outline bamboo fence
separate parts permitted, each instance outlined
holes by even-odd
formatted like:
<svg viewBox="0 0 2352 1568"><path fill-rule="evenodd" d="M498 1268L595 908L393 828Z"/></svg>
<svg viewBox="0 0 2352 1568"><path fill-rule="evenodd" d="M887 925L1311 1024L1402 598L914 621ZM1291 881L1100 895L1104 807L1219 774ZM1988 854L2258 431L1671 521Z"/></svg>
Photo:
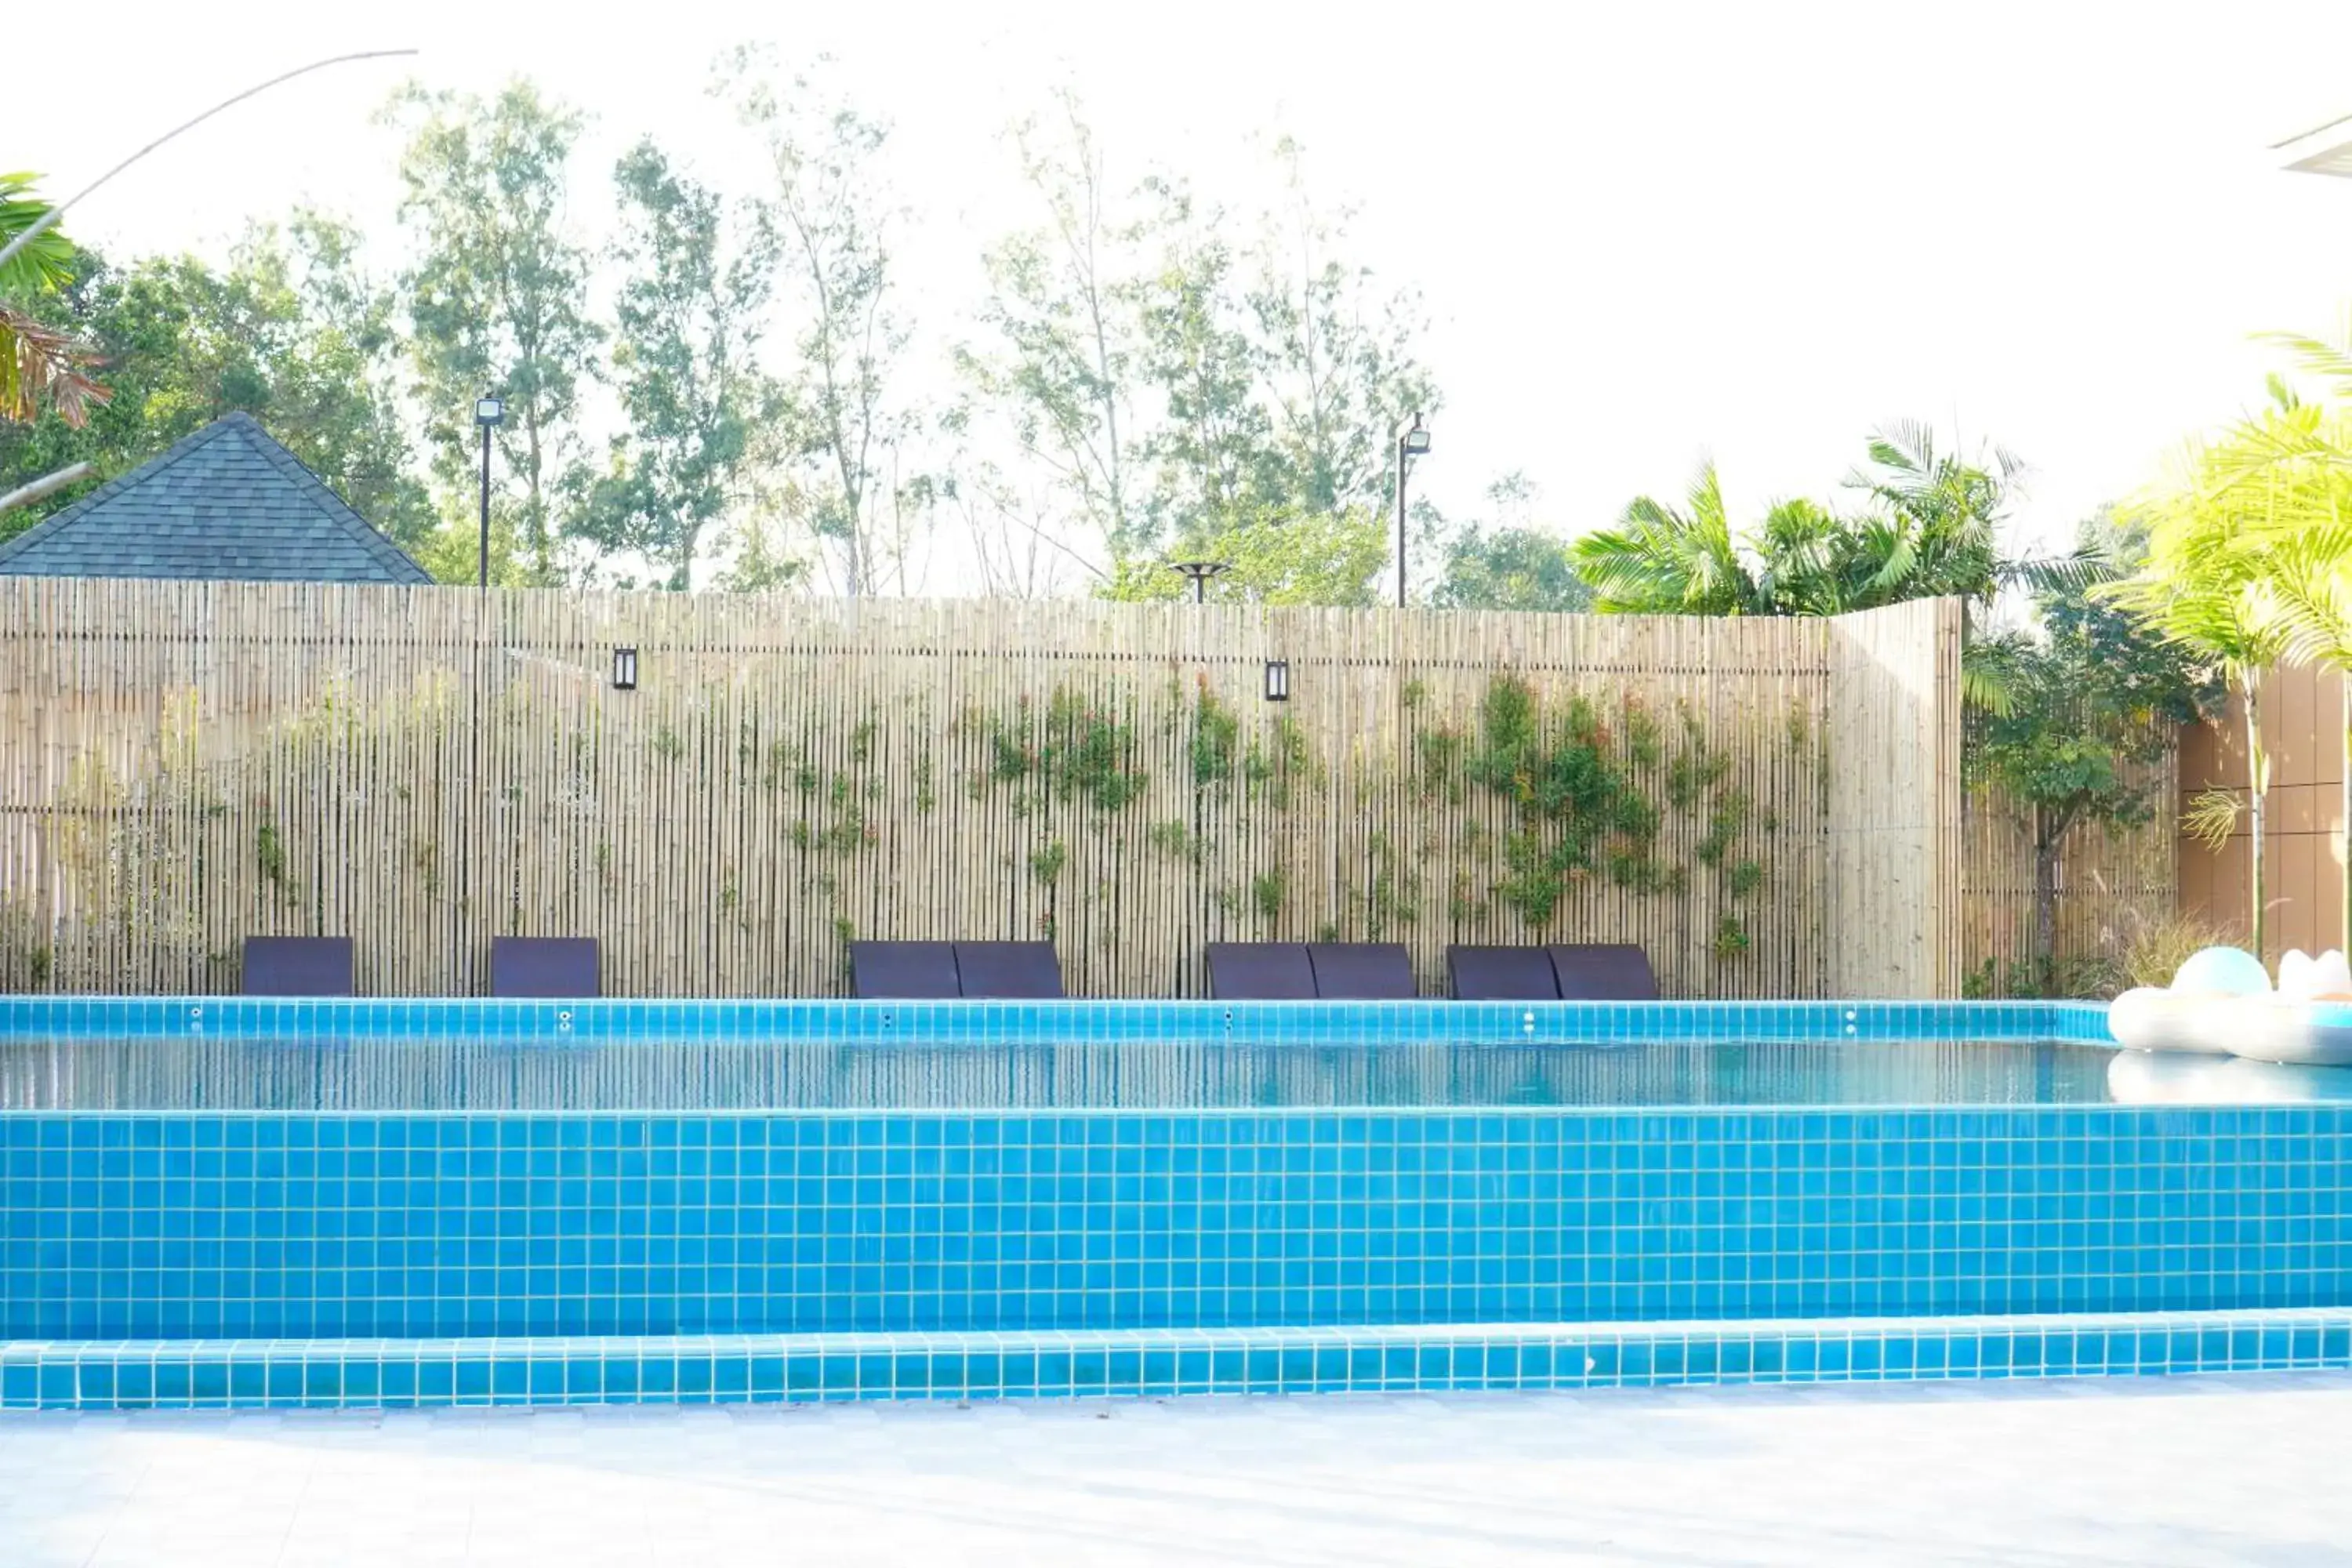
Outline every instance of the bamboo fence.
<svg viewBox="0 0 2352 1568"><path fill-rule="evenodd" d="M608 993L646 995L836 994L850 938L1051 938L1073 995L1201 995L1203 944L1224 940L1396 940L1411 948L1424 993L1443 995L1448 943L1632 941L1649 950L1668 995L1952 995L1958 990L1958 625L1953 605L1928 602L1825 622L1013 603L945 603L0 578L0 988L191 994L233 990L245 934L349 934L366 994L477 994L497 934L589 934L602 942ZM614 686L618 647L636 649L636 688ZM1268 664L1286 668L1287 700L1267 700Z"/></svg>
<svg viewBox="0 0 2352 1568"><path fill-rule="evenodd" d="M2150 817L2137 826L2079 826L2064 840L2058 864L2054 952L2061 965L2086 964L2111 982L2120 979L2122 958L2143 931L2168 922L2181 900L2176 853L2180 801L2175 758L2147 765L2143 777L2150 800ZM2034 858L2029 817L1997 793L1972 794L1966 798L1962 863L1965 889L1962 950L1969 977L1989 992L2000 994L2032 958L2034 936Z"/></svg>

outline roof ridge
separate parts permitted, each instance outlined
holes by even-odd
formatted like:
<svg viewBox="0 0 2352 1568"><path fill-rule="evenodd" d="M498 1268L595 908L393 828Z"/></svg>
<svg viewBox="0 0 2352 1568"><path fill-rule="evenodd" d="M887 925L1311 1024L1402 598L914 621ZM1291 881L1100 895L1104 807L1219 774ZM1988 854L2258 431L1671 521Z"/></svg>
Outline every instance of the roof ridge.
<svg viewBox="0 0 2352 1568"><path fill-rule="evenodd" d="M245 457L223 456L232 476L236 466L257 460L284 489L277 507L310 516L312 542L349 562L346 579L425 585L434 581L420 564L352 508L348 501L246 410L230 410L128 472L111 479L0 546L0 575L20 558L54 550L66 561L28 562L31 572L72 570L77 553L97 562L110 552L81 542L94 532L80 526L92 519L119 521L131 541L154 539L157 517L187 516L192 496L203 496L205 476L200 472L177 488L161 484L151 495L124 500L163 479L194 455L226 441ZM239 546L268 534L238 536L234 512L226 526L218 514L223 496L253 500L250 485L268 482L248 469L245 491L232 485L212 500L220 565L243 559ZM206 573L197 569L160 573L163 575L201 576ZM346 550L359 551L361 561L352 561ZM111 575L101 568L79 574Z"/></svg>
<svg viewBox="0 0 2352 1568"><path fill-rule="evenodd" d="M180 438L163 452L91 490L26 531L0 544L0 563L76 524L103 502L168 470L201 448L235 432L239 416L248 425L258 425L243 410L233 410Z"/></svg>
<svg viewBox="0 0 2352 1568"><path fill-rule="evenodd" d="M431 582L430 574L365 518L293 451L277 439L249 416L244 417L259 442L250 444L260 457L300 487L315 493L312 498L322 510L396 575L404 568L415 572L420 582Z"/></svg>

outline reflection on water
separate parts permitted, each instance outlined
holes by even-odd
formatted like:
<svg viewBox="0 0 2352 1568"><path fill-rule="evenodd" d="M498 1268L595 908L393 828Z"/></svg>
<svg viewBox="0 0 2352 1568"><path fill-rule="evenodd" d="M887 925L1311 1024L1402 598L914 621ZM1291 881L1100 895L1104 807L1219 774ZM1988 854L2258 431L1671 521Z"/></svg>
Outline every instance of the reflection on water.
<svg viewBox="0 0 2352 1568"><path fill-rule="evenodd" d="M940 1046L699 1038L567 1045L399 1038L0 1041L0 1109L271 1110L518 1110L1223 1109L1411 1106L1552 1107L2102 1103L2110 1097L2112 1052L2101 1047L2028 1042L1658 1042L1608 1045L1455 1043L1261 1045L1175 1041Z"/></svg>
<svg viewBox="0 0 2352 1568"><path fill-rule="evenodd" d="M2281 1064L2235 1058L2123 1050L2115 1052L2107 1072L2107 1092L2116 1102L2130 1104L2290 1104L2352 1101L2352 1068Z"/></svg>

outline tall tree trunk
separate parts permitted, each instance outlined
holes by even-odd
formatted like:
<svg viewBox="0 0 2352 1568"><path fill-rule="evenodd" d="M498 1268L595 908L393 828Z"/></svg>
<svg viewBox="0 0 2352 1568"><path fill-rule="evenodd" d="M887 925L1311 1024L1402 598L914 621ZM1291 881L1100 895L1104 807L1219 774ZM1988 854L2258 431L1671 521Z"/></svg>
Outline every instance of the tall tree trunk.
<svg viewBox="0 0 2352 1568"><path fill-rule="evenodd" d="M532 585L546 585L553 580L548 545L547 517L543 500L541 434L536 404L526 406L525 416L528 443L529 545L532 558Z"/></svg>
<svg viewBox="0 0 2352 1568"><path fill-rule="evenodd" d="M2246 681L2244 707L2249 773L2251 934L2252 953L2266 963L2265 800L2267 784L2267 760L2263 749L2260 723L2260 689L2258 677Z"/></svg>
<svg viewBox="0 0 2352 1568"><path fill-rule="evenodd" d="M2055 913L2059 841L2055 836L2047 808L2036 812L2034 855L2034 957L2037 992L2044 995L2051 994L2054 980Z"/></svg>

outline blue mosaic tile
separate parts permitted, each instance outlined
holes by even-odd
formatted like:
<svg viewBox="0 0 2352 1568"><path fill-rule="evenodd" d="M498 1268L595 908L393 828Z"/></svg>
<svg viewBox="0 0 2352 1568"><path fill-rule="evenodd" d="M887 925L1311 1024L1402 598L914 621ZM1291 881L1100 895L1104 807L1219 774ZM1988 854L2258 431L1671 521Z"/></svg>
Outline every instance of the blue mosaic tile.
<svg viewBox="0 0 2352 1568"><path fill-rule="evenodd" d="M2108 1040L2103 1005L2033 1002L1847 1002L1469 1003L1436 1000L1378 1003L1223 1003L1213 1001L907 1002L595 1000L164 998L0 996L0 1037L94 1038L216 1037L320 1039L394 1036L451 1039L520 1039L580 1043L639 1037L966 1042L1151 1039L1328 1042L1528 1038L1560 1042L1640 1039Z"/></svg>
<svg viewBox="0 0 2352 1568"><path fill-rule="evenodd" d="M2352 1106L1177 1112L279 1115L0 1112L0 1339L292 1338L1024 1330L2255 1310L2342 1305L2352 1272Z"/></svg>
<svg viewBox="0 0 2352 1568"><path fill-rule="evenodd" d="M1269 1394L1974 1378L2147 1375L2342 1369L2352 1365L2352 1310L1837 1320L1657 1324L1566 1323L932 1334L16 1343L0 1345L0 1408L379 1407Z"/></svg>

